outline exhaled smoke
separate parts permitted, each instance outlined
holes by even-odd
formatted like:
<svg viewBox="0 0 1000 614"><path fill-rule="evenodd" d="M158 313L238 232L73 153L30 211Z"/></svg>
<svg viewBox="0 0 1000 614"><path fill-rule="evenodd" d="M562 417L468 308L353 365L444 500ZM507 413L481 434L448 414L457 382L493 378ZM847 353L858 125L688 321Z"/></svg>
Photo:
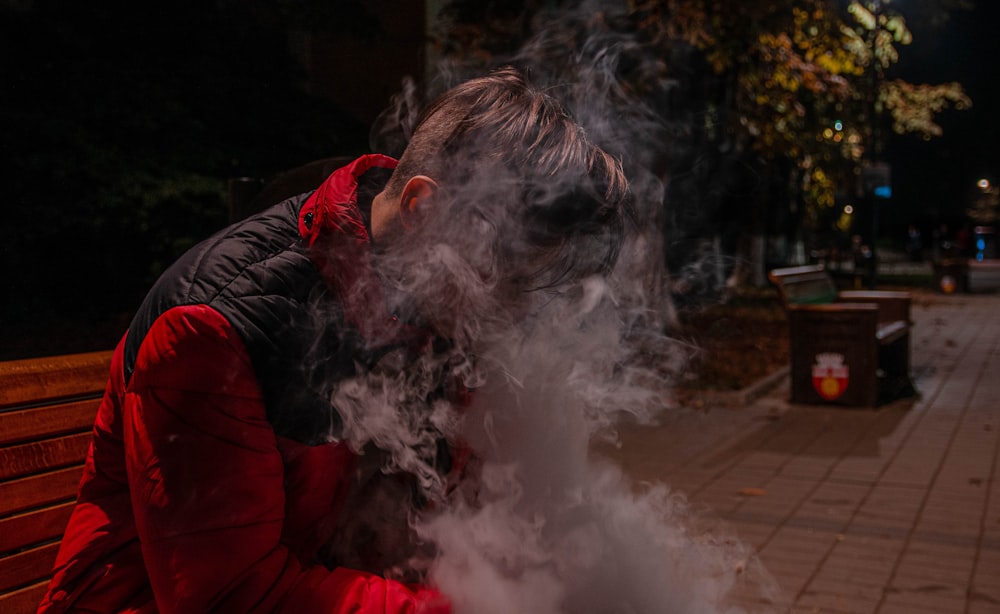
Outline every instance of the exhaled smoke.
<svg viewBox="0 0 1000 614"><path fill-rule="evenodd" d="M398 158L403 152L417 122L419 113L419 104L416 84L412 78L406 77L402 83L401 90L393 96L391 105L380 114L373 123L370 135L370 144L372 151Z"/></svg>
<svg viewBox="0 0 1000 614"><path fill-rule="evenodd" d="M337 558L401 579L429 579L453 599L456 613L631 613L751 611L774 598L765 573L749 549L720 531L707 531L679 494L660 484L636 493L617 467L589 453L593 438L607 435L623 411L644 422L663 409L665 385L654 370L634 365L632 350L623 340L621 313L607 284L593 277L570 292L549 294L544 304L518 325L488 331L474 347L475 366L431 353L411 364L395 365L344 386L336 401L349 408L346 431L358 444L373 443L388 457L378 456L382 496L364 500L369 506L359 521L379 539L365 541L366 556ZM446 404L420 405L432 384L441 379L442 369L476 386L471 404L460 414ZM467 445L476 457L456 483L435 466L435 439L443 436L453 445ZM421 499L433 501L433 506L411 516L413 533L402 534L388 526L393 511L406 515L413 501L394 479L399 475L416 475ZM731 600L734 589L745 600L740 607Z"/></svg>
<svg viewBox="0 0 1000 614"><path fill-rule="evenodd" d="M519 255L520 217L501 217L506 209L493 200L481 203L477 195L496 195L496 185L462 185L462 201L392 245L378 246L378 269L392 296L407 297L396 305L404 319L422 319L454 342L449 347L400 351L385 357L378 367L338 386L332 401L345 422L343 436L370 467L359 473L363 494L385 483L383 496L367 495L347 504L355 517L330 560L405 579L430 580L450 596L457 614L735 612L766 608L774 587L748 547L717 530L706 530L702 519L666 483L637 492L618 468L590 453L594 438L614 437L614 423L625 414L649 422L669 404L669 380L686 358L682 346L661 335L663 318L651 314L650 282L636 280L645 273L644 259L662 259L662 244L657 238L664 174L649 143L668 134L665 124L619 85L622 58L628 54L636 69L657 80L657 59L638 57L635 44L607 28L576 32L571 45L565 38L567 24L592 22L589 9L566 15L559 32L542 31L512 60L535 68L534 76L564 100L594 140L623 160L639 209L633 234L609 283L597 276L523 293L504 288L504 254ZM449 380L474 388L470 405L459 411L440 389ZM386 523L389 508L409 517L407 530L391 536ZM352 532L384 532L351 553ZM476 182L504 182L517 179L490 172L474 175ZM575 185L548 184L554 194L574 194ZM412 118L410 108L383 114L383 118ZM452 79L468 75L449 64ZM400 485L399 475L411 480L413 488ZM397 100L412 104L412 91ZM393 135L387 120L378 129ZM655 269L651 284L662 283Z"/></svg>
<svg viewBox="0 0 1000 614"><path fill-rule="evenodd" d="M471 502L460 499L416 525L421 537L436 544L440 553L431 570L431 578L455 600L457 612L497 613L522 612L545 614L568 612L614 613L707 612L741 611L728 600L736 587L767 597L763 574L749 549L723 534L706 533L681 496L662 484L636 494L618 468L589 454L592 437L605 431L623 410L647 420L663 405L662 386L651 386L651 373L625 365L628 350L621 342L621 321L601 284L593 280L584 296L560 297L533 323L483 349L480 364L484 381L463 421L463 436L483 461L477 498Z"/></svg>

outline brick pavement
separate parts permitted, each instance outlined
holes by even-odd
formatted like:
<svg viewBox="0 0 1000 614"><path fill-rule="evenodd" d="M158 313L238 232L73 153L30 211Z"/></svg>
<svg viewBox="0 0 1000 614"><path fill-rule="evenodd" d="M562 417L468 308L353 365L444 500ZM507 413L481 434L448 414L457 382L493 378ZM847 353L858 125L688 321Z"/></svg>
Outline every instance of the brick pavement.
<svg viewBox="0 0 1000 614"><path fill-rule="evenodd" d="M622 426L622 447L615 457L634 481L663 481L724 523L754 548L784 593L774 611L801 613L1000 613L1000 333L1000 295L943 296L919 293L913 311L912 363L918 395L870 410L789 405L785 385L745 407L672 411L661 425L650 427Z"/></svg>

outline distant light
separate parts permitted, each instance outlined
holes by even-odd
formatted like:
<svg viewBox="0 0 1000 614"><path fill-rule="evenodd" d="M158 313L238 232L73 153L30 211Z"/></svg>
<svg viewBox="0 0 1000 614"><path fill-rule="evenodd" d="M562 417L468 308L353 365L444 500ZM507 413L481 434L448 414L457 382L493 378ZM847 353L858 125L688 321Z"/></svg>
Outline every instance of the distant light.
<svg viewBox="0 0 1000 614"><path fill-rule="evenodd" d="M888 199L891 198L892 190L890 186L879 186L875 188L874 193L876 197Z"/></svg>
<svg viewBox="0 0 1000 614"><path fill-rule="evenodd" d="M833 131L828 128L823 131L823 136L828 139L833 137Z"/></svg>
<svg viewBox="0 0 1000 614"><path fill-rule="evenodd" d="M844 213L848 215L852 215L854 211L854 209L852 205L846 205L844 208Z"/></svg>
<svg viewBox="0 0 1000 614"><path fill-rule="evenodd" d="M983 178L978 181L977 184L980 189L985 190L989 188L990 187L990 183L988 179Z"/></svg>
<svg viewBox="0 0 1000 614"><path fill-rule="evenodd" d="M842 121L838 120L834 122L834 127L836 131L842 131L843 129L843 125Z"/></svg>

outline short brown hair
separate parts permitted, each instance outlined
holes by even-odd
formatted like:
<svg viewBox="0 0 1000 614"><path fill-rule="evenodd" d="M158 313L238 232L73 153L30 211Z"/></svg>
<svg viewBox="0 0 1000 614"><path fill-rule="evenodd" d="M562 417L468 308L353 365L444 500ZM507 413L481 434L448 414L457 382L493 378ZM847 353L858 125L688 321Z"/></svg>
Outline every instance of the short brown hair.
<svg viewBox="0 0 1000 614"><path fill-rule="evenodd" d="M628 186L620 162L591 142L584 131L554 97L529 85L521 71L508 67L459 85L441 95L424 111L385 191L396 198L409 178L423 174L434 178L453 201L452 216L474 212L493 229L493 274L515 283L521 291L551 286L610 270L623 242L625 212L628 207Z"/></svg>

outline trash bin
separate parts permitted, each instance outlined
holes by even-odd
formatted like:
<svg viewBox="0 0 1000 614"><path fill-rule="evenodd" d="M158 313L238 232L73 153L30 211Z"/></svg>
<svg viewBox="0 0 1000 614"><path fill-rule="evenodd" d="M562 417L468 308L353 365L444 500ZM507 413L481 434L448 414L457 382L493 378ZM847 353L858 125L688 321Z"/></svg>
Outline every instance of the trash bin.
<svg viewBox="0 0 1000 614"><path fill-rule="evenodd" d="M791 363L791 399L792 403L827 404L874 407L878 399L878 347L876 337L878 305L867 303L812 305L789 312Z"/></svg>
<svg viewBox="0 0 1000 614"><path fill-rule="evenodd" d="M960 292L966 292L968 289L968 276L969 268L968 261L963 258L946 258L934 263L934 277L933 286L936 291L949 294Z"/></svg>

